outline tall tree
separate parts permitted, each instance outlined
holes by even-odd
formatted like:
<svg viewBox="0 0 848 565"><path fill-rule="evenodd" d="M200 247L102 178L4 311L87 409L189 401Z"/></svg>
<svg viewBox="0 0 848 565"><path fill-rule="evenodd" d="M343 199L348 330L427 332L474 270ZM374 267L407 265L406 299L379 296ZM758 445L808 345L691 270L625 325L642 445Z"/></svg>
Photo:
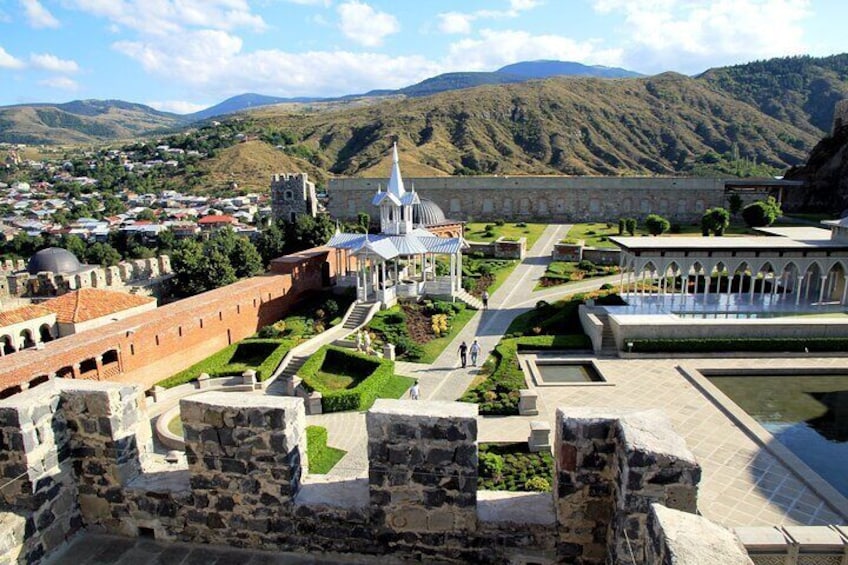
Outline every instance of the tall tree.
<svg viewBox="0 0 848 565"><path fill-rule="evenodd" d="M285 245L286 241L284 231L276 222L272 222L271 224L262 230L255 243L256 248L262 258L263 264L267 266L272 259L282 256L285 252Z"/></svg>

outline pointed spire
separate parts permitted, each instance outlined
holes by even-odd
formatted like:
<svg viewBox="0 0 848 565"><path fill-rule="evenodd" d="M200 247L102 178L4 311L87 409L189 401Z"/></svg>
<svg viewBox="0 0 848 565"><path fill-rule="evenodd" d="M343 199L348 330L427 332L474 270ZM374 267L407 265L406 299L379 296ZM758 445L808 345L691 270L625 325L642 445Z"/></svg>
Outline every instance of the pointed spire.
<svg viewBox="0 0 848 565"><path fill-rule="evenodd" d="M339 221L337 219L336 221L336 228L335 235L339 235L341 234L340 225Z"/></svg>
<svg viewBox="0 0 848 565"><path fill-rule="evenodd" d="M388 184L387 191L399 198L405 194L405 191L399 165L399 160L397 148L397 144L393 142L393 162L390 179Z"/></svg>

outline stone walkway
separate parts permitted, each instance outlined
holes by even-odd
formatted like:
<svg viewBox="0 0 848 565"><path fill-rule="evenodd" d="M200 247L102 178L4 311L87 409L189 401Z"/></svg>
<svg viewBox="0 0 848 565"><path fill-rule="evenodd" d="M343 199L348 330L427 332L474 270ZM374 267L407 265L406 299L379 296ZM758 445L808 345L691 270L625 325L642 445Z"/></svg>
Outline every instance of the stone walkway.
<svg viewBox="0 0 848 565"><path fill-rule="evenodd" d="M847 523L848 508L842 508L816 494L797 473L778 460L760 443L739 427L683 376L679 368L683 364L694 368L807 367L841 367L848 371L848 360L839 358L790 358L678 359L666 358L636 359L600 358L595 361L611 385L607 386L528 386L538 391L540 415L532 417L480 417L479 441L527 441L530 420L547 421L553 427L557 407L602 406L629 410L658 408L665 411L703 467L704 474L700 487L699 510L710 519L727 526L815 525ZM522 262L489 300L490 310L478 312L437 359L431 365L397 362L396 373L419 379L423 400L456 400L469 386L479 371L475 367L460 368L458 346L464 340L469 346L476 337L482 346L481 363L498 342L514 318L532 308L538 300L554 301L570 294L593 290L605 283L620 283L617 275L533 291L549 262L553 244L564 237L570 225L554 225L548 227ZM331 444L349 452L329 474L338 477L366 476L367 472L365 417L360 413L336 413L308 417L309 424L327 426Z"/></svg>

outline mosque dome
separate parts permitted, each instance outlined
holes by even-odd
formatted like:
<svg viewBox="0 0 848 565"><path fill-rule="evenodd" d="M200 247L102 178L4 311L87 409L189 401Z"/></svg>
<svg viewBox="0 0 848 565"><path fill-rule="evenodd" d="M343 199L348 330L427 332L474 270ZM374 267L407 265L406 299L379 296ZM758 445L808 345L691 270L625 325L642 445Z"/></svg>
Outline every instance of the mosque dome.
<svg viewBox="0 0 848 565"><path fill-rule="evenodd" d="M421 198L420 203L413 208L413 223L417 225L429 226L441 224L445 222L446 218L441 208L434 202L427 199Z"/></svg>
<svg viewBox="0 0 848 565"><path fill-rule="evenodd" d="M27 265L27 271L34 275L40 272L69 273L78 271L83 267L74 254L67 250L62 248L51 247L40 250L31 257Z"/></svg>

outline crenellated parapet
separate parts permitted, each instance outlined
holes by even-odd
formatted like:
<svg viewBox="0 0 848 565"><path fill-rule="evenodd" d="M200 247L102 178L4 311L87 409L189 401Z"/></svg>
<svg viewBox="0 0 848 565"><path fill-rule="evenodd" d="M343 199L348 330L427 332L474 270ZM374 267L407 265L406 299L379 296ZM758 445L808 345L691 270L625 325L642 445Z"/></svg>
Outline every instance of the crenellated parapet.
<svg viewBox="0 0 848 565"><path fill-rule="evenodd" d="M127 536L152 535L159 539L283 551L333 551L425 561L506 563L514 562L598 564L603 563L709 563L710 552L734 558L723 563L747 563L744 551L730 532L694 515L700 468L660 412L627 413L566 407L557 413L556 474L553 493L495 493L478 490L477 406L464 403L378 400L366 416L368 476L340 479L307 477L305 408L302 398L206 391L180 401L187 462L168 464L152 453L149 422L139 390L119 383L55 380L0 402L0 473L7 484L0 492L0 542L9 562L36 563L82 528ZM691 559L681 558L678 540L707 535L707 540Z"/></svg>

